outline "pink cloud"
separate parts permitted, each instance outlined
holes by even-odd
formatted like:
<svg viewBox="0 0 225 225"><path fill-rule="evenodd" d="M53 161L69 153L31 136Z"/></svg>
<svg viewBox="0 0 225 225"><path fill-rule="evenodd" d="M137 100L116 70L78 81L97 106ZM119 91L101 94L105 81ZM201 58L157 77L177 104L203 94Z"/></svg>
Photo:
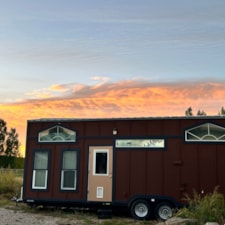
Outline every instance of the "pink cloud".
<svg viewBox="0 0 225 225"><path fill-rule="evenodd" d="M204 111L209 115L217 115L223 105L225 105L224 99L225 93L225 83L214 83L210 82L200 83L151 83L144 80L131 80L114 83L104 82L92 86L80 84L58 85L53 85L45 90L57 91L57 95L50 94L44 98L35 91L36 95L22 101L9 104L4 104L0 105L1 118L7 121L10 127L15 127L18 133L24 149L26 129L26 121L30 119L41 118L82 118L113 117L141 117L170 116L184 116L187 108L191 106L195 114L199 109Z"/></svg>

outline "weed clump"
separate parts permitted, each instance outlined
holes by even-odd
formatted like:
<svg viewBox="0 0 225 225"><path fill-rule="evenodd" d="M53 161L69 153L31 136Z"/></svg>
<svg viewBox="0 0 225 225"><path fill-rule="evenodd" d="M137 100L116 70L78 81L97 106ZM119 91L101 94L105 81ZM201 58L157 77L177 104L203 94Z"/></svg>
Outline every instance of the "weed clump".
<svg viewBox="0 0 225 225"><path fill-rule="evenodd" d="M19 178L13 171L9 170L6 171L2 169L0 169L0 194L3 195L7 195L11 196L18 192L19 190L22 185L22 178Z"/></svg>
<svg viewBox="0 0 225 225"><path fill-rule="evenodd" d="M188 203L188 207L181 208L177 213L176 215L181 217L194 219L197 222L193 223L197 225L202 225L206 223L207 222L216 222L220 224L222 224L225 220L225 203L224 196L220 193L218 192L218 188L215 188L213 192L205 195L203 196L195 191L193 193L193 197L185 196L185 199Z"/></svg>

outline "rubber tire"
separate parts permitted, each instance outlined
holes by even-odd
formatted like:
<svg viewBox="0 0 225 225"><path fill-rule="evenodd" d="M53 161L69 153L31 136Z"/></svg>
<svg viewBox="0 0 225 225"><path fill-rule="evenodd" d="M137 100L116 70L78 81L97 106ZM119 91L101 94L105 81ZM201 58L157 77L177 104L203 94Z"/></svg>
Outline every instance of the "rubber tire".
<svg viewBox="0 0 225 225"><path fill-rule="evenodd" d="M154 214L156 219L165 221L170 218L172 217L173 211L173 207L170 203L166 202L162 202L160 203L159 203L156 207L154 211Z"/></svg>
<svg viewBox="0 0 225 225"><path fill-rule="evenodd" d="M142 199L140 199L135 201L134 201L131 206L130 210L131 214L134 219L143 220L148 220L151 214L151 209L149 204L146 200Z"/></svg>

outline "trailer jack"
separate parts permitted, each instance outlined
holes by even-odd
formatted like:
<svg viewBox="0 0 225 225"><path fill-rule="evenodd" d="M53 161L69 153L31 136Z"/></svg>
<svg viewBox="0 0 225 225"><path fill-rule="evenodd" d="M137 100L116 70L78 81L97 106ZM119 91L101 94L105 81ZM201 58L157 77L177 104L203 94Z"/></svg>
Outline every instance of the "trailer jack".
<svg viewBox="0 0 225 225"><path fill-rule="evenodd" d="M21 202L23 202L23 187L21 187L20 192L20 197L18 193L16 193L16 197L15 195L11 200L16 202L16 205Z"/></svg>

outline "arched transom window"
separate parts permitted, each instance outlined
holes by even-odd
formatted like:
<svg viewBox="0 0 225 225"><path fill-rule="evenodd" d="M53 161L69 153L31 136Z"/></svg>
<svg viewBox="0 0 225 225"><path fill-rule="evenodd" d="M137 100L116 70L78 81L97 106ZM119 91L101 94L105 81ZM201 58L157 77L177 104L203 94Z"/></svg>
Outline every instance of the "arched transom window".
<svg viewBox="0 0 225 225"><path fill-rule="evenodd" d="M65 128L61 126L55 126L53 127L43 131L39 132L38 138L39 142L75 142L76 140L76 132L72 130Z"/></svg>
<svg viewBox="0 0 225 225"><path fill-rule="evenodd" d="M216 125L211 123L206 123L192 128L185 131L185 140L188 141L199 142L197 141L206 142L225 142L225 128L221 126Z"/></svg>

